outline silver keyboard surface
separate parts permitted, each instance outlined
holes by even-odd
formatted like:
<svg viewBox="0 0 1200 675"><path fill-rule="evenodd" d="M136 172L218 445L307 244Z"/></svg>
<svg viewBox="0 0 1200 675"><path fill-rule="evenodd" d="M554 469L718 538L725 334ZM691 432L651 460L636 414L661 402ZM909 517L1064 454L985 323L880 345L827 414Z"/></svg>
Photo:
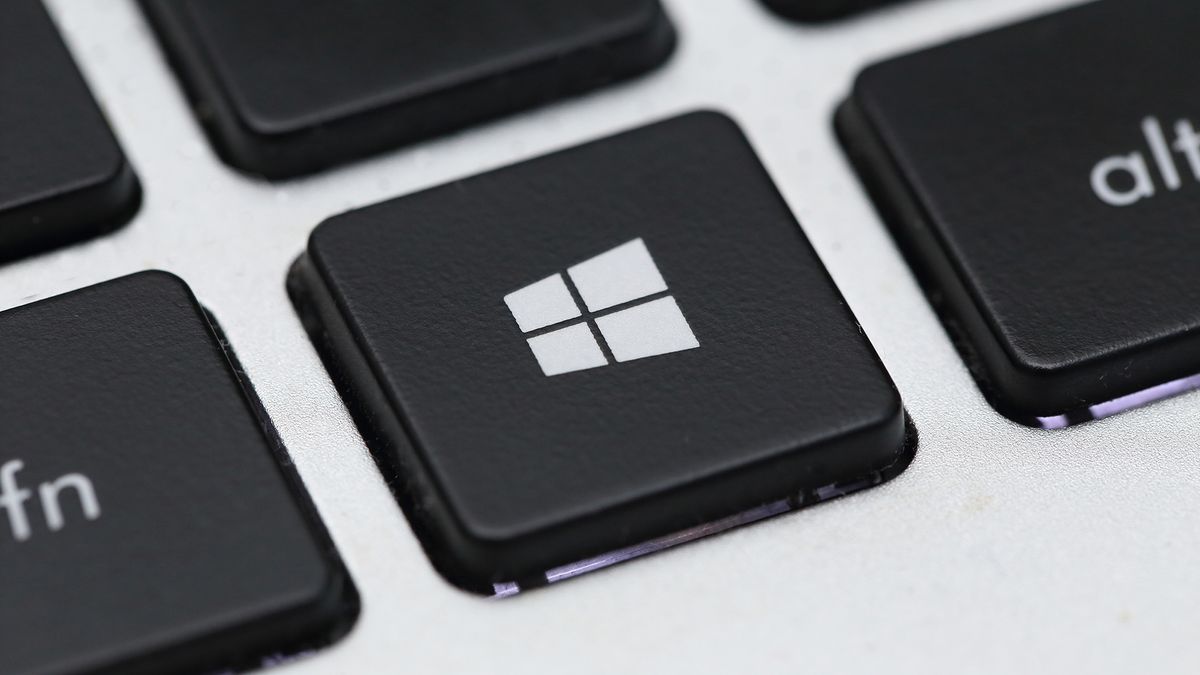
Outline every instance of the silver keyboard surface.
<svg viewBox="0 0 1200 675"><path fill-rule="evenodd" d="M182 276L221 322L279 430L363 597L362 618L344 642L271 672L309 673L920 672L1193 672L1200 659L1200 565L1194 564L1200 538L1200 392L1054 433L1022 428L987 406L868 200L833 137L831 117L861 66L885 56L1065 6L1063 0L923 0L818 28L788 24L752 0L664 0L682 38L670 63L644 78L301 180L272 184L236 173L216 159L133 0L50 0L49 6L145 186L145 206L130 226L110 236L0 268L0 310L145 268L164 268ZM453 588L434 572L379 474L284 293L284 276L316 223L334 214L695 108L723 109L741 123L899 386L922 440L910 470L882 487L503 601L481 599Z"/></svg>

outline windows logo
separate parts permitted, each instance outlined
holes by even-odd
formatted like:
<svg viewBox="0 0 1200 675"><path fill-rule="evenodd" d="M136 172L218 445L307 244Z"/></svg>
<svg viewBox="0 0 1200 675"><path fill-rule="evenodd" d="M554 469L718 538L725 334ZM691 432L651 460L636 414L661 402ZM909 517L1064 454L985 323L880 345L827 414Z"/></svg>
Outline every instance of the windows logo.
<svg viewBox="0 0 1200 675"><path fill-rule="evenodd" d="M638 238L568 268L566 274L558 273L506 295L503 299L527 340L534 357L547 377L697 348L699 343L673 297L643 240Z"/></svg>

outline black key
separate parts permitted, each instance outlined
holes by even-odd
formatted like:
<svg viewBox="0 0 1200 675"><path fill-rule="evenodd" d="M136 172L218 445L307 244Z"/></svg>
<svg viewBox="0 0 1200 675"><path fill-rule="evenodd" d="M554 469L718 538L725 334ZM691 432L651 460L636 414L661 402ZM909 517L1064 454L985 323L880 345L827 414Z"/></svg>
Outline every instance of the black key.
<svg viewBox="0 0 1200 675"><path fill-rule="evenodd" d="M896 0L761 0L770 8L785 17L799 21L823 21L840 18L856 12L878 7Z"/></svg>
<svg viewBox="0 0 1200 675"><path fill-rule="evenodd" d="M141 0L219 152L235 167L276 178L302 174L640 73L664 61L674 46L674 31L656 0L372 0Z"/></svg>
<svg viewBox="0 0 1200 675"><path fill-rule="evenodd" d="M252 390L186 286L175 277L159 272L130 276L0 314L0 389L6 392L0 418L0 672L26 674L199 672L254 666L256 658L319 646L345 631L358 610L353 587L327 539Z"/></svg>
<svg viewBox="0 0 1200 675"><path fill-rule="evenodd" d="M432 559L449 579L475 591L543 583L662 545L662 541L594 560L573 563L741 513L765 514L890 477L906 467L905 416L896 390L774 186L732 121L713 113L697 113L340 216L320 225L289 281L294 300Z"/></svg>
<svg viewBox="0 0 1200 675"><path fill-rule="evenodd" d="M1194 29L1200 25L1200 4L1167 0L1109 1L1083 6L876 65L863 72L837 119L844 142L892 227L996 407L1016 420L1051 427L1098 417L1200 384L1200 310L1200 136L1200 90L1183 64L1200 55Z"/></svg>
<svg viewBox="0 0 1200 675"><path fill-rule="evenodd" d="M0 260L7 260L100 234L122 225L134 215L141 201L139 183L40 0L6 0L0 10L0 221Z"/></svg>

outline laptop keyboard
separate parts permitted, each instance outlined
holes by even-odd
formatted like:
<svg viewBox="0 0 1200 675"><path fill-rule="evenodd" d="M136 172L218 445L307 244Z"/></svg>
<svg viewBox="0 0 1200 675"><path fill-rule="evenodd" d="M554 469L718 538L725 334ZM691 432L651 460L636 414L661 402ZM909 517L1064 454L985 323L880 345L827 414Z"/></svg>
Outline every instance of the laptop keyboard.
<svg viewBox="0 0 1200 675"><path fill-rule="evenodd" d="M1102 0L1052 13L1057 4L1028 0L1034 19L959 21L979 33L947 42L934 32L899 49L862 50L821 116L782 78L774 90L738 89L718 56L747 42L747 27L706 25L699 8L654 0L379 2L145 0L84 9L67 1L15 0L0 11L0 94L0 159L0 303L0 379L14 395L0 409L0 674L246 671L296 661L297 672L481 671L468 631L479 645L520 645L531 629L571 632L569 607L583 606L579 637L598 643L659 610L668 595L681 625L739 601L720 590L746 584L764 598L807 584L826 604L743 611L741 622L818 616L844 640L871 606L846 600L894 570L893 584L948 583L982 568L938 572L946 565L996 561L950 553L989 542L964 524L1006 496L955 492L976 473L1049 509L1062 474L1089 470L1072 453L1140 438L1095 420L1186 435L1190 397L1164 400L1200 386L1194 220L1200 192L1200 151L1185 60L1200 11L1173 0ZM734 0L765 40L812 41L836 51L839 32L961 11L948 2ZM656 648L592 655L588 668L734 669L723 657L689 662L666 624L644 629ZM822 172L838 178L799 186L778 178L805 147L780 148L769 131L823 118ZM1194 488L1195 465L1163 448L1108 484L1132 481L1165 500ZM91 49L87 11L120 15L122 50ZM1200 507L1183 496L1136 536L1170 538ZM868 225L840 232L805 197L848 202ZM504 669L573 670L551 650L511 651ZM803 116L742 116L762 96L793 100ZM150 62L159 80L106 78L95 99L84 80ZM495 152L532 119L554 140ZM1081 494L1069 513L1121 518L1099 494ZM691 94L670 101L673 61L693 63ZM735 662L754 672L802 663L761 651ZM638 558L622 575L523 593ZM736 527L738 534L683 548L697 555L645 556ZM868 250L889 272L848 265L844 249ZM720 114L693 92L729 85ZM844 504L760 521L861 491ZM920 365L940 339L959 354ZM1040 563L1012 545L1006 569ZM569 131L571 110L593 115L586 132ZM1081 525L1059 514L1058 543ZM847 669L878 670L868 649ZM1199 580L1168 566L1175 589ZM958 430L950 420L964 408L976 425ZM985 452L1003 434L1007 458ZM816 671L847 664L811 658ZM713 589L672 587L703 578ZM1135 520L1150 506L1125 504Z"/></svg>

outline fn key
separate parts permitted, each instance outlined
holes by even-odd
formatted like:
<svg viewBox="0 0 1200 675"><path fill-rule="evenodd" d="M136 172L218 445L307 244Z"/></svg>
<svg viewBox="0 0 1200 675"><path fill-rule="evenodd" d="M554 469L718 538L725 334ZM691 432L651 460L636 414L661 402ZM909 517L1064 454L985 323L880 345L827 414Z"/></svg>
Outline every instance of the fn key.
<svg viewBox="0 0 1200 675"><path fill-rule="evenodd" d="M0 673L11 674L208 672L252 667L264 657L300 651L328 642L346 630L357 612L356 594L295 477L281 463L281 450L252 393L202 309L181 281L164 273L141 273L0 314L0 390L7 392L0 413Z"/></svg>

